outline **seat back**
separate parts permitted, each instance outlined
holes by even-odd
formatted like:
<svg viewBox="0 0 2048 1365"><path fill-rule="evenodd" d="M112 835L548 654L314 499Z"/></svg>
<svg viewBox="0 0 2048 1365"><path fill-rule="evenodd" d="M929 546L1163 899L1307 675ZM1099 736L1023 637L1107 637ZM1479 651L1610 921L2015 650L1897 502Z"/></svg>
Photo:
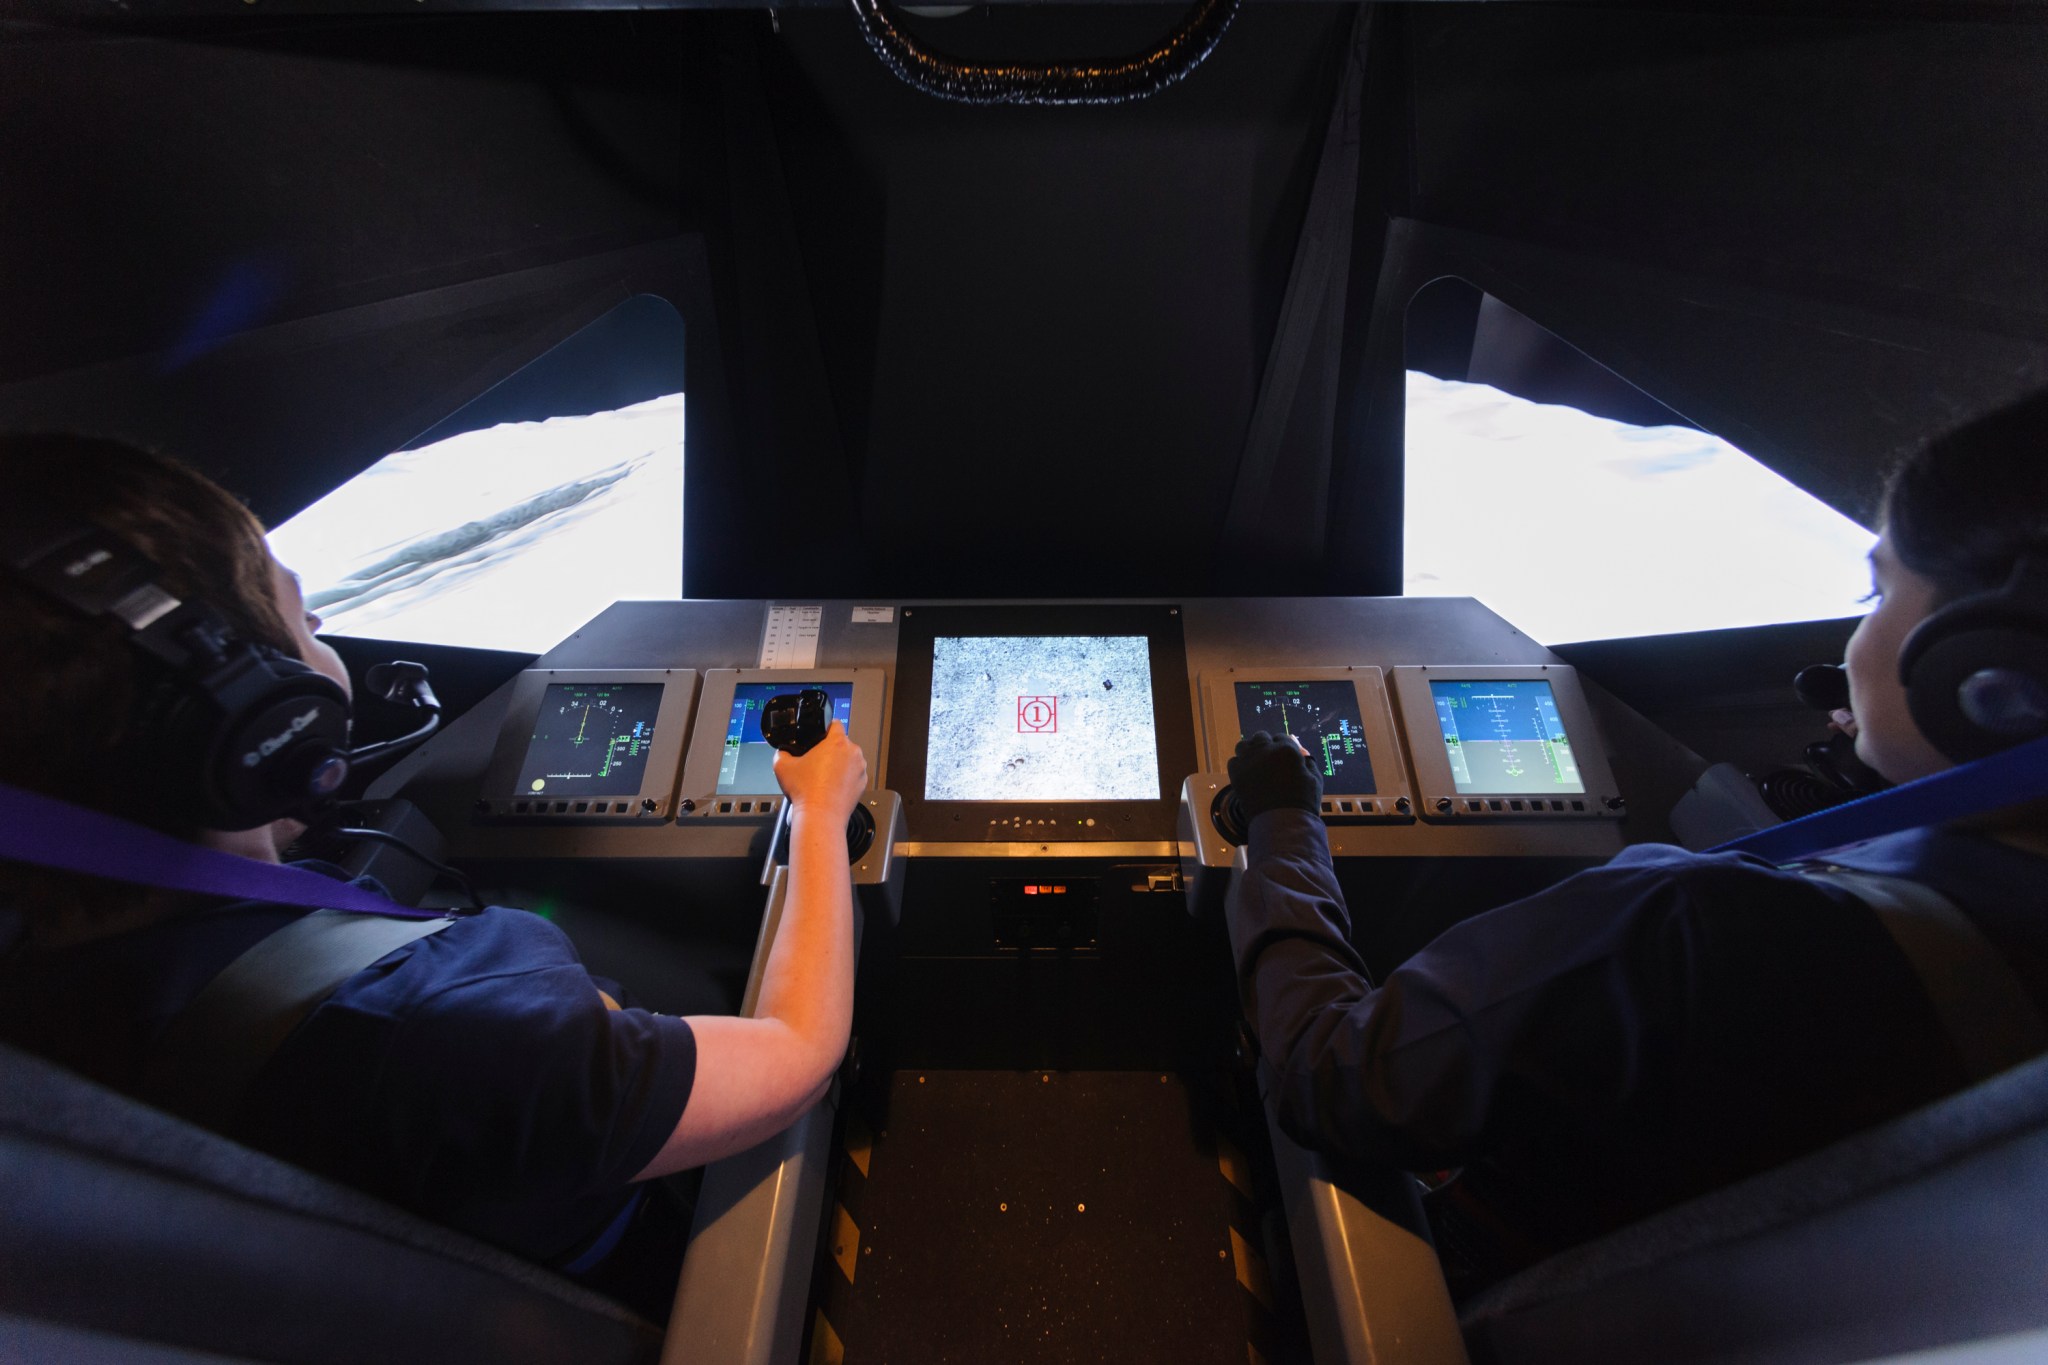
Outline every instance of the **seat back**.
<svg viewBox="0 0 2048 1365"><path fill-rule="evenodd" d="M1841 1362L2048 1327L2048 1056L2025 1062L1968 1090L1760 1176L1673 1209L1515 1275L1470 1303L1461 1315L1474 1360L1505 1365L1565 1360Z"/></svg>
<svg viewBox="0 0 2048 1365"><path fill-rule="evenodd" d="M128 1359L135 1351L322 1365L489 1360L504 1365L653 1361L661 1335L642 1319L542 1268L144 1106L26 1054L0 1046L0 1335L0 1357L31 1340L72 1342L78 1359Z"/></svg>

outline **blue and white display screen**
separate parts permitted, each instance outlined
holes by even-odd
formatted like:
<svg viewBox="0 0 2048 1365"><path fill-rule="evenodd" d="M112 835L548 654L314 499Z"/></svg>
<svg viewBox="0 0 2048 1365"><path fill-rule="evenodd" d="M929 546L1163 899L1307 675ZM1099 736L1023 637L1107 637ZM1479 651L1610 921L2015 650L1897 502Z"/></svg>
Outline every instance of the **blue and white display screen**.
<svg viewBox="0 0 2048 1365"><path fill-rule="evenodd" d="M720 794L746 795L777 792L780 788L772 772L776 750L766 742L760 726L765 705L771 698L813 688L824 691L831 700L831 713L844 729L851 730L853 683L790 681L736 684L716 791Z"/></svg>
<svg viewBox="0 0 2048 1365"><path fill-rule="evenodd" d="M1539 680L1496 681L1430 681L1430 688L1457 793L1514 794L1579 794L1585 790L1550 682Z"/></svg>

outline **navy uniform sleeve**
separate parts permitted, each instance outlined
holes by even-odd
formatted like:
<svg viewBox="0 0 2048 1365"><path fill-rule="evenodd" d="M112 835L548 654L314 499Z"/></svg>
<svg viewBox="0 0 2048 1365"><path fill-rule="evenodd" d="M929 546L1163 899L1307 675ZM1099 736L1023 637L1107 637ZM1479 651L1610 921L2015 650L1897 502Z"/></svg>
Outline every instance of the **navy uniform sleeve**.
<svg viewBox="0 0 2048 1365"><path fill-rule="evenodd" d="M1261 1051L1262 1078L1285 1130L1308 1146L1384 1159L1418 1171L1464 1165L1509 1140L1540 1139L1558 1161L1580 1140L1599 1136L1649 1159L1733 1172L1817 1143L1953 1083L1912 974L1866 909L1764 864L1648 847L1453 927L1374 987L1349 939L1349 923L1320 821L1305 812L1271 811L1252 821L1247 867L1226 908L1241 992Z"/></svg>

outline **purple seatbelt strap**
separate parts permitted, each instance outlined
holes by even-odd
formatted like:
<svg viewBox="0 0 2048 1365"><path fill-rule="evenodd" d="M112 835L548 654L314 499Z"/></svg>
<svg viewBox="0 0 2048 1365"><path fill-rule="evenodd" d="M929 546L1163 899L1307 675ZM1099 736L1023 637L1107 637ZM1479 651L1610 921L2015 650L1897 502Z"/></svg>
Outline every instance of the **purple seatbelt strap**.
<svg viewBox="0 0 2048 1365"><path fill-rule="evenodd" d="M450 913L444 910L408 908L353 884L304 869L256 860L195 845L147 827L0 782L0 859L172 890L314 908L345 910L405 919L438 919Z"/></svg>

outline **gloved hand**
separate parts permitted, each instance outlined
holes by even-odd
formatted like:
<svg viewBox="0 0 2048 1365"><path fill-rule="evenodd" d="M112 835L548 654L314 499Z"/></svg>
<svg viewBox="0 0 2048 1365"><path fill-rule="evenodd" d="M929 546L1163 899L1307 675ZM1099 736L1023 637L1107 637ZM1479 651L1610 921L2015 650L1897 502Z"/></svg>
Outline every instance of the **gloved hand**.
<svg viewBox="0 0 2048 1365"><path fill-rule="evenodd" d="M1322 788L1322 778L1296 742L1260 731L1244 736L1227 766L1235 805L1246 824L1267 810L1292 808L1314 813L1319 812Z"/></svg>

